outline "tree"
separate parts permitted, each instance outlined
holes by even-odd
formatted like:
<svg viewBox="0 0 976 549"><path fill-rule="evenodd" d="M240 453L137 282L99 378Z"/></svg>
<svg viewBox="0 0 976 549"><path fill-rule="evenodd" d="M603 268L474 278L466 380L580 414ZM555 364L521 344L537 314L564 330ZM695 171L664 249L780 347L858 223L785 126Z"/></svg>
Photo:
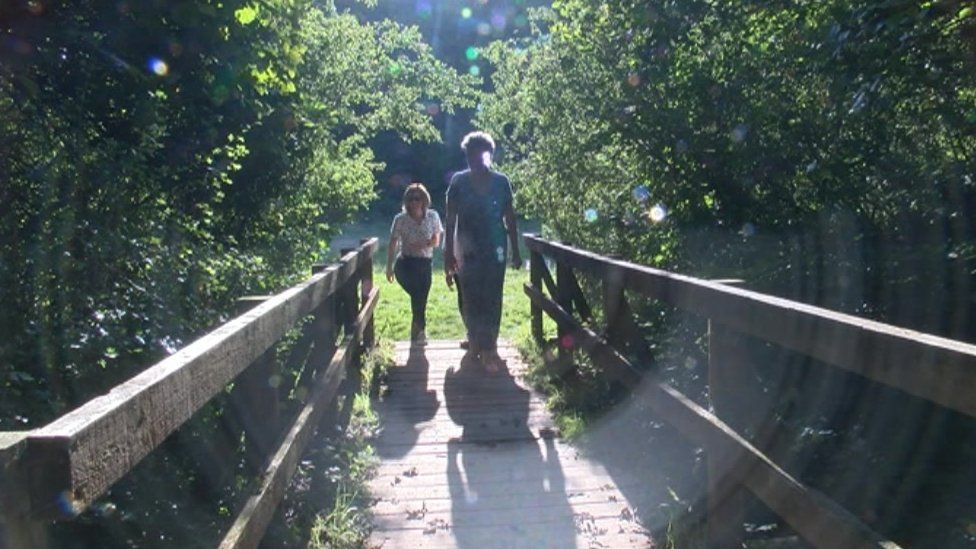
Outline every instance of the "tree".
<svg viewBox="0 0 976 549"><path fill-rule="evenodd" d="M976 25L971 1L875 2L856 0L741 2L706 0L600 1L558 0L550 10L536 12L532 39L493 43L486 55L495 65L493 93L485 95L478 124L498 137L503 169L511 173L520 207L541 220L550 237L705 278L742 278L755 289L960 339L976 340L974 224L976 123L973 37ZM908 541L937 547L968 544L954 523L973 511L944 490L968 476L965 465L918 473L933 463L964 463L973 450L957 442L973 435L972 423L907 398L877 399L883 389L773 348L755 360L766 390L783 398L774 415L780 440L791 441L774 460L831 494L880 529L894 531ZM633 304L653 333L661 373L702 401L702 368L683 365L701 353L700 331L688 329L689 320L646 303ZM837 482L863 475L872 478L869 488ZM883 498L895 485L912 503ZM803 434L809 430L833 433L825 443ZM934 505L938 497L954 504Z"/></svg>
<svg viewBox="0 0 976 549"><path fill-rule="evenodd" d="M305 275L343 223L373 199L374 173L382 167L366 144L377 132L394 131L409 140L437 140L425 106L435 100L447 110L473 105L473 81L436 60L416 30L386 22L366 24L313 0L143 2L0 1L0 8L0 216L0 332L0 429L23 429L39 425L133 375L233 313L233 300L243 294L275 292ZM184 488L191 477L184 458L163 457L142 471L169 467L170 482ZM201 417L186 436L206 440L214 422ZM186 524L144 524L151 535L154 528L190 535ZM125 501L128 508L153 508L154 501ZM235 487L215 489L233 495Z"/></svg>

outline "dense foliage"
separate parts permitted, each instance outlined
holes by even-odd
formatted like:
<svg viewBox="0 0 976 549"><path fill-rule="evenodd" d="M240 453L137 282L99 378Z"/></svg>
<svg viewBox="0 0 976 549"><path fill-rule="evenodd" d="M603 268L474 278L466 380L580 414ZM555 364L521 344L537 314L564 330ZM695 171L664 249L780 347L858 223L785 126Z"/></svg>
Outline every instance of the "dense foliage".
<svg viewBox="0 0 976 549"><path fill-rule="evenodd" d="M472 77L460 75L435 59L417 30L386 22L368 24L309 0L156 2L50 2L6 0L0 4L0 260L0 333L0 429L32 427L123 379L227 315L234 297L277 290L319 258L339 226L373 197L374 173L382 167L366 144L377 132L394 131L407 140L438 140L425 105L436 100L445 110L471 105Z"/></svg>
<svg viewBox="0 0 976 549"><path fill-rule="evenodd" d="M964 320L971 317L969 306L957 307L951 301L972 287L976 156L976 75L973 64L976 17L970 3L951 0L928 2L835 0L825 1L737 2L712 1L596 2L565 0L538 14L533 39L495 44L486 54L498 65L492 81L497 92L484 100L479 122L499 136L524 209L543 219L555 234L586 246L709 276L743 276L756 287L961 337L976 336ZM949 286L931 284L933 276Z"/></svg>
<svg viewBox="0 0 976 549"><path fill-rule="evenodd" d="M392 132L409 142L440 139L426 106L435 102L448 112L473 105L475 78L458 73L435 58L417 30L384 21L366 23L325 3L303 0L144 2L99 2L0 0L0 303L0 430L36 427L127 378L233 314L237 296L275 292L308 273L309 265L322 258L338 228L374 198L375 175L384 167L368 144L376 134ZM138 467L87 514L61 526L53 539L74 546L214 545L254 480L242 467L240 432L228 427L220 396Z"/></svg>
<svg viewBox="0 0 976 549"><path fill-rule="evenodd" d="M485 53L497 66L477 121L499 139L501 167L512 176L521 210L540 219L549 235L587 248L707 278L743 278L748 287L957 338L976 341L976 306L971 298L976 281L976 155L976 14L970 1L795 0L767 2L711 0L596 1L560 0L535 14L533 38L494 43ZM976 500L951 487L971 482L973 422L922 402L753 341L756 386L752 409L777 423L776 441L762 448L799 477L824 490L871 525L912 546L965 546L973 542L971 523ZM664 376L705 404L704 321L637 302ZM585 394L584 411L610 399L597 388ZM600 285L591 283L593 303L601 303ZM749 520L771 520L761 512Z"/></svg>

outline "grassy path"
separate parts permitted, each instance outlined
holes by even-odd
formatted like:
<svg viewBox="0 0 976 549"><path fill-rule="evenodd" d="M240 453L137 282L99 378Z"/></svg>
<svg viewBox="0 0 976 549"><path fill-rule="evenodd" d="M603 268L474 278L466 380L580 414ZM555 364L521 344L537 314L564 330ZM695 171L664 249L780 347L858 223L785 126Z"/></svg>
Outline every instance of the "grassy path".
<svg viewBox="0 0 976 549"><path fill-rule="evenodd" d="M380 289L382 295L375 314L377 334L380 338L390 341L409 340L410 314L409 297L395 281L391 283L386 280L385 271L389 225L388 221L378 221L373 223L352 225L344 229L342 236L334 241L332 247L336 255L340 248L356 246L360 239L375 236L379 238L379 247L374 258L374 282ZM429 339L461 339L465 337L465 330L457 306L457 293L446 286L443 273L443 252L439 249L434 253L433 268L433 282L428 302L427 321L427 334ZM528 266L520 270L508 269L506 274L503 299L503 312L499 338L515 340L519 331L528 329L530 316L528 299L522 289L524 283L528 281ZM538 224L531 221L520 221L520 232L538 232ZM528 254L522 245L522 258L528 260Z"/></svg>

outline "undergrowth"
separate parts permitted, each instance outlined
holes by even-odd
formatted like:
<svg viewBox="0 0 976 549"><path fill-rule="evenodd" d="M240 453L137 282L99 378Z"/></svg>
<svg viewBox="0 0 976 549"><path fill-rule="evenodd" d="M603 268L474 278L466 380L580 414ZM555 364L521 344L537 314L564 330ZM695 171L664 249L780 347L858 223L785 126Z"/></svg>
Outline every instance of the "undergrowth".
<svg viewBox="0 0 976 549"><path fill-rule="evenodd" d="M313 548L349 548L365 546L371 529L371 519L367 483L375 471L378 461L371 440L379 426L379 419L371 404L371 395L379 381L394 363L393 345L389 340L383 340L364 358L362 384L360 391L354 395L349 423L334 447L337 463L327 471L336 488L331 508L327 512L318 514L313 522L308 547Z"/></svg>

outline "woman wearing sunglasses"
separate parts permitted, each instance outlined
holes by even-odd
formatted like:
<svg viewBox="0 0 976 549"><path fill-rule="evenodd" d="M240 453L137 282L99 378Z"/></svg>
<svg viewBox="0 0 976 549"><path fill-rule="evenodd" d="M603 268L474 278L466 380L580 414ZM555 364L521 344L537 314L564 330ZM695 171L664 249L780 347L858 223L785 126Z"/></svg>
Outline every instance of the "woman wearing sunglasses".
<svg viewBox="0 0 976 549"><path fill-rule="evenodd" d="M411 330L411 342L418 345L426 345L426 305L431 285L432 273L431 265L434 248L439 245L443 229L441 221L436 211L430 208L431 198L423 184L413 183L406 188L403 198L402 212L395 216L392 224L388 248L386 273L388 281L392 282L394 277L411 298L412 321Z"/></svg>

